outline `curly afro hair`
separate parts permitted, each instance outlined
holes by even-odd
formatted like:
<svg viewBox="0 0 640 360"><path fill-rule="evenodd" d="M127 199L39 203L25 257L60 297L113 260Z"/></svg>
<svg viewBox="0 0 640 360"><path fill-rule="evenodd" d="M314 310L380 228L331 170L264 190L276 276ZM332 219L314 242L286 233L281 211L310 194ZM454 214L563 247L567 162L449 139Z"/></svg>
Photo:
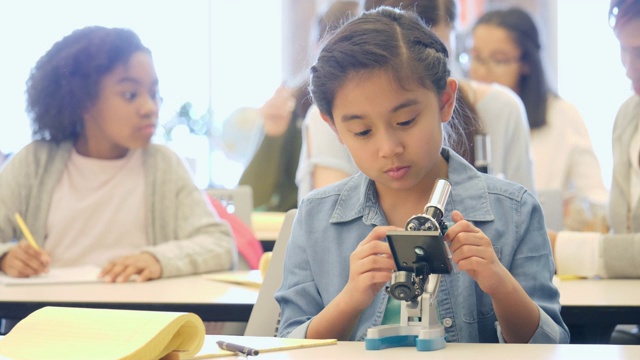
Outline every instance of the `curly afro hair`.
<svg viewBox="0 0 640 360"><path fill-rule="evenodd" d="M51 49L38 60L27 81L27 112L31 118L33 138L51 141L57 143L76 140L83 131L83 113L94 104L98 97L101 79L119 65L127 62L134 53L141 51L150 52L142 43L137 35L129 29L91 26L76 30L53 45Z"/></svg>

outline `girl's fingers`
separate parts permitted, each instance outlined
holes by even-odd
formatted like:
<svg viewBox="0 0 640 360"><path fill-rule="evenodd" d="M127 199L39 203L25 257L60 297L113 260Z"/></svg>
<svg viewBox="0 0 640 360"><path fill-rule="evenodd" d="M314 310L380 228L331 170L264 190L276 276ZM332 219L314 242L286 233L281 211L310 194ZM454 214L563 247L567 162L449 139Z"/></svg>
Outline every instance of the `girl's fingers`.
<svg viewBox="0 0 640 360"><path fill-rule="evenodd" d="M377 240L380 241L387 237L386 236L386 235L388 231L393 231L398 230L398 228L393 226L377 226L370 232L364 240L359 243L358 247L360 247Z"/></svg>
<svg viewBox="0 0 640 360"><path fill-rule="evenodd" d="M460 221L464 220L464 218L460 211L456 210L455 209L452 213L452 220L456 223Z"/></svg>
<svg viewBox="0 0 640 360"><path fill-rule="evenodd" d="M363 259L357 264L357 268L362 269L362 272L375 271L387 271L391 272L395 268L395 264L393 260L390 256L378 255L373 255Z"/></svg>
<svg viewBox="0 0 640 360"><path fill-rule="evenodd" d="M452 220L454 220L455 224L448 228L447 232L445 234L444 239L451 243L457 238L459 234L468 233L478 233L481 231L471 223L465 220L461 213L457 210L452 212Z"/></svg>
<svg viewBox="0 0 640 360"><path fill-rule="evenodd" d="M486 236L482 233L478 232L459 232L456 236L449 244L449 248L451 252L455 253L457 250L466 246L475 247L480 247L484 246L487 240Z"/></svg>

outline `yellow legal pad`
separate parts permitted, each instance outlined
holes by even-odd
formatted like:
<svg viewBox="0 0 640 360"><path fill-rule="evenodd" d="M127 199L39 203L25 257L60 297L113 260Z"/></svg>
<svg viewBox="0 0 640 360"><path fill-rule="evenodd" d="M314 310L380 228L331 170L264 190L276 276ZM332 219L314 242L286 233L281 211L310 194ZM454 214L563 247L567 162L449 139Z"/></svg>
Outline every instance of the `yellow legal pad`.
<svg viewBox="0 0 640 360"><path fill-rule="evenodd" d="M181 358L191 358L200 351L204 342L205 330L202 320L194 313L182 313L124 310L52 307L45 307L34 312L17 324L0 342L0 357L25 359L158 359L174 351L179 352Z"/></svg>
<svg viewBox="0 0 640 360"><path fill-rule="evenodd" d="M203 275L204 278L211 280L219 281L254 287L256 288L260 288L263 282L262 276L260 270L252 270L248 271L237 271L223 272L207 274Z"/></svg>

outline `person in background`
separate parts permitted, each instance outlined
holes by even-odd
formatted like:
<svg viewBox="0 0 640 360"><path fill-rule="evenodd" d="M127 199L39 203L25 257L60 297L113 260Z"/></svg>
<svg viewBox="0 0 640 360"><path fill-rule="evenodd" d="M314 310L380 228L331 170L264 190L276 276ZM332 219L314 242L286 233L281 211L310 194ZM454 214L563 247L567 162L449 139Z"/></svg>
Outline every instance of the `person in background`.
<svg viewBox="0 0 640 360"><path fill-rule="evenodd" d="M309 109L303 122L302 131L302 143L298 166L295 179L298 190L298 205L306 194L315 188L336 182L356 173L357 169L346 149L337 139L331 128L324 123L316 106L312 104ZM337 1L332 3L317 19L312 39L316 46L313 52L315 55L319 52L322 40L333 32L346 21L360 12L360 5L359 0L353 1Z"/></svg>
<svg viewBox="0 0 640 360"><path fill-rule="evenodd" d="M259 110L259 115L262 119L264 138L241 177L239 181L239 185L248 185L252 187L254 208L260 211L272 211L283 212L297 207L297 187L295 183L295 173L297 169L302 141L301 136L301 123L310 104L306 82L304 81L299 85L293 88L285 85L280 86L273 95Z"/></svg>
<svg viewBox="0 0 640 360"><path fill-rule="evenodd" d="M470 52L470 64L469 75L474 80L499 83L510 88L519 95L525 106L530 128L535 184L538 193L549 190L558 190L564 198L564 228L583 231L604 218L604 207L608 194L603 182L599 163L594 153L587 129L580 115L575 107L551 91L546 80L540 53L541 47L537 28L531 16L523 10L515 8L490 11L479 18L473 28L473 46Z"/></svg>
<svg viewBox="0 0 640 360"><path fill-rule="evenodd" d="M137 35L129 29L88 26L74 31L57 42L38 60L27 82L27 108L31 120L34 141L19 151L0 173L0 270L9 276L26 277L42 274L52 267L95 265L102 268L101 277L106 282L146 281L161 278L232 269L236 262L236 249L228 225L218 219L195 184L182 161L167 147L149 143L157 125L160 102L157 78L150 50L144 46ZM24 239L14 217L16 213L21 214L41 249L37 250Z"/></svg>
<svg viewBox="0 0 640 360"><path fill-rule="evenodd" d="M489 149L490 172L494 175L522 184L530 190L534 191L533 168L530 151L529 130L524 106L518 96L506 87L498 84L485 84L473 81L458 79L460 93L458 98L460 109L458 117L466 124L463 137L465 141L459 143L460 146L453 145L453 149L471 163L475 164L475 148L474 136L478 134L489 135ZM299 202L310 190L330 184L355 174L358 170L345 147L339 143L331 129L322 121L319 111L313 105L305 120L307 129L303 144L303 151L297 177L299 189ZM364 10L370 10L383 5L416 12L434 31L449 49L456 46L452 44L457 14L457 5L455 0L367 0L362 2Z"/></svg>
<svg viewBox="0 0 640 360"><path fill-rule="evenodd" d="M613 278L640 278L640 127L638 121L640 117L640 0L611 0L609 16L613 31L620 44L620 52L622 63L630 80L634 94L622 104L615 119L612 138L613 154L613 174L608 209L608 220L611 231L607 234L561 231L551 239L559 275L575 275L589 277L595 276ZM611 343L628 344L640 344L640 334L636 326L632 330L616 329L611 338Z"/></svg>
<svg viewBox="0 0 640 360"><path fill-rule="evenodd" d="M311 105L305 73L302 81L297 81L301 84L294 88L283 86L277 89L273 97L266 102L259 111L264 123L265 138L238 183L253 186L254 204L258 210L277 211L287 211L298 206L299 183L296 179L300 166L305 167L304 156L301 161L301 152L306 150L302 147L303 139L303 121ZM340 25L344 18L354 15L357 11L359 6L358 1L333 1L328 7L317 16L311 35L310 64L314 61L317 53L320 40L328 33Z"/></svg>
<svg viewBox="0 0 640 360"><path fill-rule="evenodd" d="M444 144L455 139L451 128L462 125L452 118L456 101L457 81L450 77L447 48L416 14L381 6L350 20L329 38L311 69L310 92L323 118L345 145L361 172L354 176L312 192L303 199L294 221L285 259L283 282L274 297L282 310L278 336L297 338L335 338L341 340L363 340L368 329L381 324L400 324L400 302L391 300L384 288L391 278L395 265L386 237L388 231L404 228L407 219L423 211L438 178L447 178L451 184L451 191L444 210L443 220L455 222L444 235L452 253L454 273L442 276L437 301L439 316L446 324L446 341L456 342L567 343L569 335L560 315L559 294L552 281L554 271L553 260L541 210L533 194L521 185L481 173Z"/></svg>

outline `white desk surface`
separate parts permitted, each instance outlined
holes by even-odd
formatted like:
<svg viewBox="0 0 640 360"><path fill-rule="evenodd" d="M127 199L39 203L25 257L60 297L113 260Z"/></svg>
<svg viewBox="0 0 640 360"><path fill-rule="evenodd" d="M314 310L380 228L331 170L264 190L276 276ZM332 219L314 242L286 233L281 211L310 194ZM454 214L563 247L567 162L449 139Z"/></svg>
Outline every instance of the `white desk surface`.
<svg viewBox="0 0 640 360"><path fill-rule="evenodd" d="M88 283L66 284L36 285L18 285L10 286L0 285L0 302L5 301L31 301L35 299L45 301L82 302L102 302L106 301L136 303L197 303L201 304L222 303L229 303L254 304L257 298L258 290L254 288L206 279L201 274L192 276L178 277L138 283L134 282L122 283Z"/></svg>
<svg viewBox="0 0 640 360"><path fill-rule="evenodd" d="M560 292L560 302L562 306L570 306L574 307L583 306L617 306L640 307L640 279L613 279L591 280L582 279L578 280L562 280L557 284Z"/></svg>
<svg viewBox="0 0 640 360"><path fill-rule="evenodd" d="M206 321L245 321L257 299L259 289L251 287L206 279L201 275L188 276L163 279L140 283L84 283L68 284L0 286L0 317L11 317L12 313L25 315L40 307L49 305L91 307L131 308L135 310L194 311ZM231 320L225 318L229 316L244 318Z"/></svg>
<svg viewBox="0 0 640 360"><path fill-rule="evenodd" d="M264 352L255 357L256 360L267 359L287 359L291 360L322 359L344 359L377 360L400 359L404 360L419 359L459 359L463 360L476 359L537 359L563 359L640 359L640 346L600 345L580 345L566 344L562 345L532 344L468 344L450 343L443 349L431 352L419 352L413 347L392 348L376 351L366 351L364 342L339 342L338 344L318 347L291 350L284 352ZM223 340L249 346L252 345L240 337L207 335L201 354L206 354L208 349L215 349L217 340ZM238 359L238 357L225 357L220 359Z"/></svg>

